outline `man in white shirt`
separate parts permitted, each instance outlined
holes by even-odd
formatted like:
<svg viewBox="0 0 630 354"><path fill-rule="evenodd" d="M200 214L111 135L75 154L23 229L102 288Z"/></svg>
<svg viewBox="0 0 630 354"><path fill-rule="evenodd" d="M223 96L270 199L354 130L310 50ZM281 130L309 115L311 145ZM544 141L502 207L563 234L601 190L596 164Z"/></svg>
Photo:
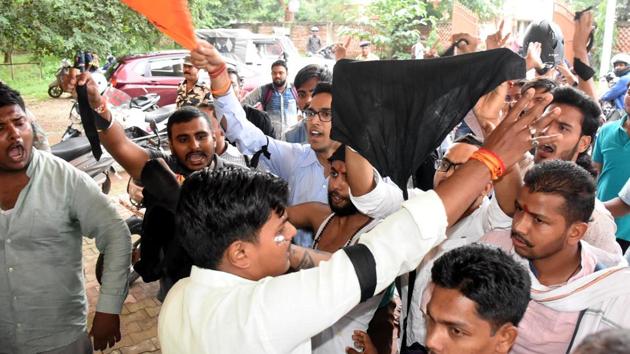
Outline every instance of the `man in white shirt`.
<svg viewBox="0 0 630 354"><path fill-rule="evenodd" d="M479 160L470 160L434 191L428 191L404 203L402 208L362 237L358 244L338 251L318 267L284 275L289 268L291 252L290 241L296 233L295 229L286 219L288 188L286 182L269 174L240 170L200 171L190 176L182 187L176 215L178 238L194 263L190 278L181 279L170 291L161 310L158 328L162 352L170 353L311 353L310 338L336 321L353 307L385 289L398 276L414 269L429 249L443 240L447 225L457 219L480 193L483 187L498 172ZM506 166L511 166L532 146L528 125L544 128L554 119L553 114L540 119L530 112L519 115L532 96L527 94L516 106L516 119L506 118L487 139L484 147L498 156ZM194 63L213 72L223 64L223 60L209 43L198 41L198 47L192 54ZM216 92L231 84L226 72L213 80L212 89ZM543 144L551 140L548 136L537 139ZM224 94L233 94L229 88Z"/></svg>

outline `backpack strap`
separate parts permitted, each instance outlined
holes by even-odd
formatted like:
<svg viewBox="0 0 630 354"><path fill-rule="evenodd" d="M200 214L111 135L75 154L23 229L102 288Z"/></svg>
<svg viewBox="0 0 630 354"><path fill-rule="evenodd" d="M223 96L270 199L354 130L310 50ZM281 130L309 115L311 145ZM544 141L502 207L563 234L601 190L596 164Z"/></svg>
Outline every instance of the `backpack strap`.
<svg viewBox="0 0 630 354"><path fill-rule="evenodd" d="M266 111L268 103L270 102L273 94L272 83L270 83L263 86L262 93L262 98L263 98L262 102L263 110L265 110Z"/></svg>

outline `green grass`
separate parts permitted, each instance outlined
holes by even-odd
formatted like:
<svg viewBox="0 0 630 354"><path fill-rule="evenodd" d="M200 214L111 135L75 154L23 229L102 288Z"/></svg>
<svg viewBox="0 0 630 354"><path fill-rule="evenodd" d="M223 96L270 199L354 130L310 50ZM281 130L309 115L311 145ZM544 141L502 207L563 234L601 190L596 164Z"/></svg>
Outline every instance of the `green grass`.
<svg viewBox="0 0 630 354"><path fill-rule="evenodd" d="M40 77L40 67L37 65L19 65L13 66L14 76L13 80L11 77L10 67L6 65L0 65L0 79L14 89L18 90L25 98L33 100L44 100L49 97L47 93L49 83L54 79L55 73L61 61L61 58L51 57L34 57L28 54L19 54L13 56L13 63L41 62L41 73L42 77Z"/></svg>

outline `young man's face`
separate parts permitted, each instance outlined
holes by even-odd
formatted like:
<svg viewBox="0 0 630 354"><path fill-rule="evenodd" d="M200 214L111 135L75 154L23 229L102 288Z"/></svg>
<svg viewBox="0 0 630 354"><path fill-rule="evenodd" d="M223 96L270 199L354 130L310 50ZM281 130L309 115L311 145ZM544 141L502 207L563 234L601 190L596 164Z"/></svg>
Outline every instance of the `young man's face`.
<svg viewBox="0 0 630 354"><path fill-rule="evenodd" d="M272 212L269 218L260 230L257 238L257 242L253 244L255 251L251 256L250 270L254 273L253 277L256 279L261 279L268 276L278 276L287 272L290 266L289 250L290 252L291 239L296 235L296 229L288 220L288 215L286 212L281 216L274 212ZM282 235L284 239L280 241L275 238Z"/></svg>
<svg viewBox="0 0 630 354"><path fill-rule="evenodd" d="M209 124L205 118L201 117L197 117L188 122L173 124L171 128L171 137L169 141L172 153L176 156L180 163L193 172L206 167L211 163L215 149L215 138Z"/></svg>
<svg viewBox="0 0 630 354"><path fill-rule="evenodd" d="M33 138L33 133L31 124L24 111L18 104L0 107L0 171L7 172L15 172L23 170L27 167L30 161Z"/></svg>
<svg viewBox="0 0 630 354"><path fill-rule="evenodd" d="M349 187L346 178L346 167L345 162L336 160L331 163L331 169L328 181L328 199L329 205L332 211L341 216L345 216L357 213L357 210L350 199L349 192Z"/></svg>
<svg viewBox="0 0 630 354"><path fill-rule="evenodd" d="M544 135L560 134L559 139L555 143L540 145L535 151L534 159L536 164L546 160L558 160L571 161L575 162L579 153L586 151L590 145L592 139L588 136L582 136L582 123L584 116L576 107L564 104L551 104L547 109L547 111L551 110L556 107L560 107L561 113L559 117L550 124L548 128L537 134Z"/></svg>
<svg viewBox="0 0 630 354"><path fill-rule="evenodd" d="M297 94L298 96L296 100L297 105L299 109L303 111L305 108L309 107L312 97L312 93L314 89L319 82L319 80L317 77L313 77L305 82L304 84L297 89Z"/></svg>
<svg viewBox="0 0 630 354"><path fill-rule="evenodd" d="M530 192L528 186L523 186L517 196L515 212L512 225L512 243L517 254L529 260L535 260L548 258L560 253L571 241L569 234L571 225L567 225L566 218L564 213L565 199L560 195L548 193Z"/></svg>
<svg viewBox="0 0 630 354"><path fill-rule="evenodd" d="M277 87L282 87L286 82L287 75L287 71L284 66L280 65L275 65L277 66L272 67L272 78L273 84Z"/></svg>
<svg viewBox="0 0 630 354"><path fill-rule="evenodd" d="M315 115L306 121L307 136L307 140L311 147L316 152L324 152L331 148L333 142L330 138L330 136L332 121L325 122L320 119L319 115ZM316 112L331 112L332 95L328 93L320 93L312 98L309 109L310 109Z"/></svg>
<svg viewBox="0 0 630 354"><path fill-rule="evenodd" d="M426 346L430 353L441 354L474 354L507 353L512 344L511 340L506 340L503 332L511 325L506 324L494 332L491 323L481 318L477 311L477 304L463 295L459 290L443 288L436 285L433 289L430 301L427 306L426 321L427 325Z"/></svg>
<svg viewBox="0 0 630 354"><path fill-rule="evenodd" d="M232 87L233 91L237 98L241 99L241 90L239 76L234 73L230 73L229 76L232 83Z"/></svg>

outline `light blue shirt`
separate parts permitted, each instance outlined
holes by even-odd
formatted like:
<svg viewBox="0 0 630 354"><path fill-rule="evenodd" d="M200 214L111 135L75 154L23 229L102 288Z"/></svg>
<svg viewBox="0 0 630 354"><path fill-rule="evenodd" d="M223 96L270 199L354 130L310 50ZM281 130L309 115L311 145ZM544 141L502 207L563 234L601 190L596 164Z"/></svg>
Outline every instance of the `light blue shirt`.
<svg viewBox="0 0 630 354"><path fill-rule="evenodd" d="M62 160L47 153L33 149L32 158L26 172L30 179L19 195L14 208L8 211L0 211L0 352L21 353L33 353L51 350L70 344L86 332L87 308L82 261L82 235L96 239L96 247L105 255L103 277L96 311L116 314L120 313L127 291L131 247L129 230L112 203L89 176Z"/></svg>
<svg viewBox="0 0 630 354"><path fill-rule="evenodd" d="M234 94L231 92L223 97L215 97L215 106L217 113L217 117L225 117L227 124L226 136L231 142L235 142L242 154L252 155L268 142L268 150L271 156L269 160L261 155L260 165L266 170L282 178L289 183L289 205L293 205L313 201L327 203L327 180L324 174L324 169L317 159L315 152L308 144L289 143L267 137L254 125L246 119L245 113ZM296 244L306 247L310 247L312 243L312 233L300 230L294 239Z"/></svg>

